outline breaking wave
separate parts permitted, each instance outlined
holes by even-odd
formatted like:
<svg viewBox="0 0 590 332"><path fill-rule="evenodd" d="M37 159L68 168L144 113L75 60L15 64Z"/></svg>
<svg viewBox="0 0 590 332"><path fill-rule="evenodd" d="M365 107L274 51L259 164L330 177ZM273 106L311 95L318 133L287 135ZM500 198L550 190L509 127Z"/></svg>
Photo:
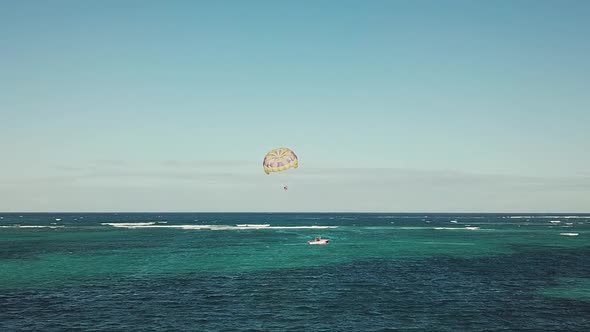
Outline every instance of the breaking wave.
<svg viewBox="0 0 590 332"><path fill-rule="evenodd" d="M568 219L590 219L590 215L515 215L513 216L509 216L506 218L515 219L550 219L548 218L555 219L559 218Z"/></svg>
<svg viewBox="0 0 590 332"><path fill-rule="evenodd" d="M268 224L249 224L227 225L179 225L159 224L155 222L140 222L138 223L101 223L101 225L114 227L135 229L140 228L152 228L198 230L239 230L262 229L323 229L336 228L339 226L320 226L316 225L300 226L272 226Z"/></svg>
<svg viewBox="0 0 590 332"><path fill-rule="evenodd" d="M4 226L0 226L0 228L4 228L23 229L28 229L47 228L54 229L59 228L63 228L66 226L50 225L52 226L46 225L2 225Z"/></svg>
<svg viewBox="0 0 590 332"><path fill-rule="evenodd" d="M435 227L432 229L439 230L478 230L481 228L479 227L473 226L471 227Z"/></svg>

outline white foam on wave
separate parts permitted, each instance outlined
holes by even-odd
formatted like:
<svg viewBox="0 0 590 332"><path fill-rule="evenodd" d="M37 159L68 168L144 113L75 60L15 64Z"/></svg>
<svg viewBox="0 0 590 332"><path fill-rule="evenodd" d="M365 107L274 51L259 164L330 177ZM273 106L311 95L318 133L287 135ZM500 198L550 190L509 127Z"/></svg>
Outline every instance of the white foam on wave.
<svg viewBox="0 0 590 332"><path fill-rule="evenodd" d="M144 222L142 223L102 223L102 225L123 228L128 228L132 229L141 228L154 228L196 230L228 230L261 229L320 229L337 228L337 226L320 226L316 225L304 226L271 226L267 224L240 224L235 226L229 225L178 225L158 224L154 222Z"/></svg>
<svg viewBox="0 0 590 332"><path fill-rule="evenodd" d="M387 228L393 229L410 230L417 230L434 229L431 227L413 226L407 226L397 227L393 226L395 227L389 227Z"/></svg>
<svg viewBox="0 0 590 332"><path fill-rule="evenodd" d="M367 226L362 228L376 230L381 229L386 230L384 229L391 230L480 230L480 227L475 226L459 227L436 227L414 226L403 226L399 227L395 226ZM490 229L485 229L488 230Z"/></svg>
<svg viewBox="0 0 590 332"><path fill-rule="evenodd" d="M240 227L268 227L271 225L269 224L238 224L235 226Z"/></svg>
<svg viewBox="0 0 590 332"><path fill-rule="evenodd" d="M58 228L64 228L64 226L56 226L38 225L8 225L4 226L0 226L0 228L9 228L28 229L47 228L53 229Z"/></svg>
<svg viewBox="0 0 590 332"><path fill-rule="evenodd" d="M131 229L140 228L161 228L166 229L164 228L177 229L197 229L195 230L204 229L221 229L226 227L230 227L232 226L214 225L175 225L159 224L155 222L141 222L139 223L102 223L102 225L115 227L120 228L127 228Z"/></svg>
<svg viewBox="0 0 590 332"><path fill-rule="evenodd" d="M535 219L533 218L540 219L549 219L549 218L553 219L557 218L570 219L590 219L590 216L576 215L536 215L534 216L510 216L507 218L516 219L529 219L527 218Z"/></svg>
<svg viewBox="0 0 590 332"><path fill-rule="evenodd" d="M312 225L310 226L272 226L266 227L264 228L273 229L330 229L339 227L337 226L324 226Z"/></svg>
<svg viewBox="0 0 590 332"><path fill-rule="evenodd" d="M432 229L439 230L478 230L481 228L479 227L471 226L473 227L435 227Z"/></svg>
<svg viewBox="0 0 590 332"><path fill-rule="evenodd" d="M560 233L560 235L565 236L577 236L580 234L578 233Z"/></svg>
<svg viewBox="0 0 590 332"><path fill-rule="evenodd" d="M106 225L116 227L138 227L155 225L157 223L155 222L137 222L135 223L101 223L101 225Z"/></svg>

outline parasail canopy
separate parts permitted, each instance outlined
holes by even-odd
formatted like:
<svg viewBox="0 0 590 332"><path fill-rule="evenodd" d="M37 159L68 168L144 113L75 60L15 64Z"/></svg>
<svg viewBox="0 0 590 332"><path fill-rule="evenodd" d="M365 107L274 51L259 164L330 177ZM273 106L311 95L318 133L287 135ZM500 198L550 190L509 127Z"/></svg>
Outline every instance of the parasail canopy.
<svg viewBox="0 0 590 332"><path fill-rule="evenodd" d="M263 162L263 167L266 174L270 174L272 172L278 172L285 171L291 168L298 168L298 158L296 154L290 149L286 148L277 148L268 152L265 156Z"/></svg>

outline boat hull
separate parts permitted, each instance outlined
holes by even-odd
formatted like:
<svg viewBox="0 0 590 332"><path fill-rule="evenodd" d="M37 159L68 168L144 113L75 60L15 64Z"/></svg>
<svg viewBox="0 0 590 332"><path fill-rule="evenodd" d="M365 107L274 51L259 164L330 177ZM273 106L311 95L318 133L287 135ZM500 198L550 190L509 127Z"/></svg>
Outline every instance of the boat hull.
<svg viewBox="0 0 590 332"><path fill-rule="evenodd" d="M329 240L327 239L322 239L324 240L314 241L308 241L308 244L311 245L324 245L329 243Z"/></svg>

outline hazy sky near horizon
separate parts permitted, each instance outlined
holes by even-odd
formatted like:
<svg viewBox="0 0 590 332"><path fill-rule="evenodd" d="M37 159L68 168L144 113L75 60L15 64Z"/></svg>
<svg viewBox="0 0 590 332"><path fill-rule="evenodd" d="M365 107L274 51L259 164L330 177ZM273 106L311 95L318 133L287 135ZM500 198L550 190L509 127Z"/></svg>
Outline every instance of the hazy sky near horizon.
<svg viewBox="0 0 590 332"><path fill-rule="evenodd" d="M0 1L0 211L375 211L590 212L590 1L390 1ZM266 151L279 146L291 147L300 157L300 168L279 174L265 175L260 164ZM281 190L284 183L290 184L288 193Z"/></svg>

